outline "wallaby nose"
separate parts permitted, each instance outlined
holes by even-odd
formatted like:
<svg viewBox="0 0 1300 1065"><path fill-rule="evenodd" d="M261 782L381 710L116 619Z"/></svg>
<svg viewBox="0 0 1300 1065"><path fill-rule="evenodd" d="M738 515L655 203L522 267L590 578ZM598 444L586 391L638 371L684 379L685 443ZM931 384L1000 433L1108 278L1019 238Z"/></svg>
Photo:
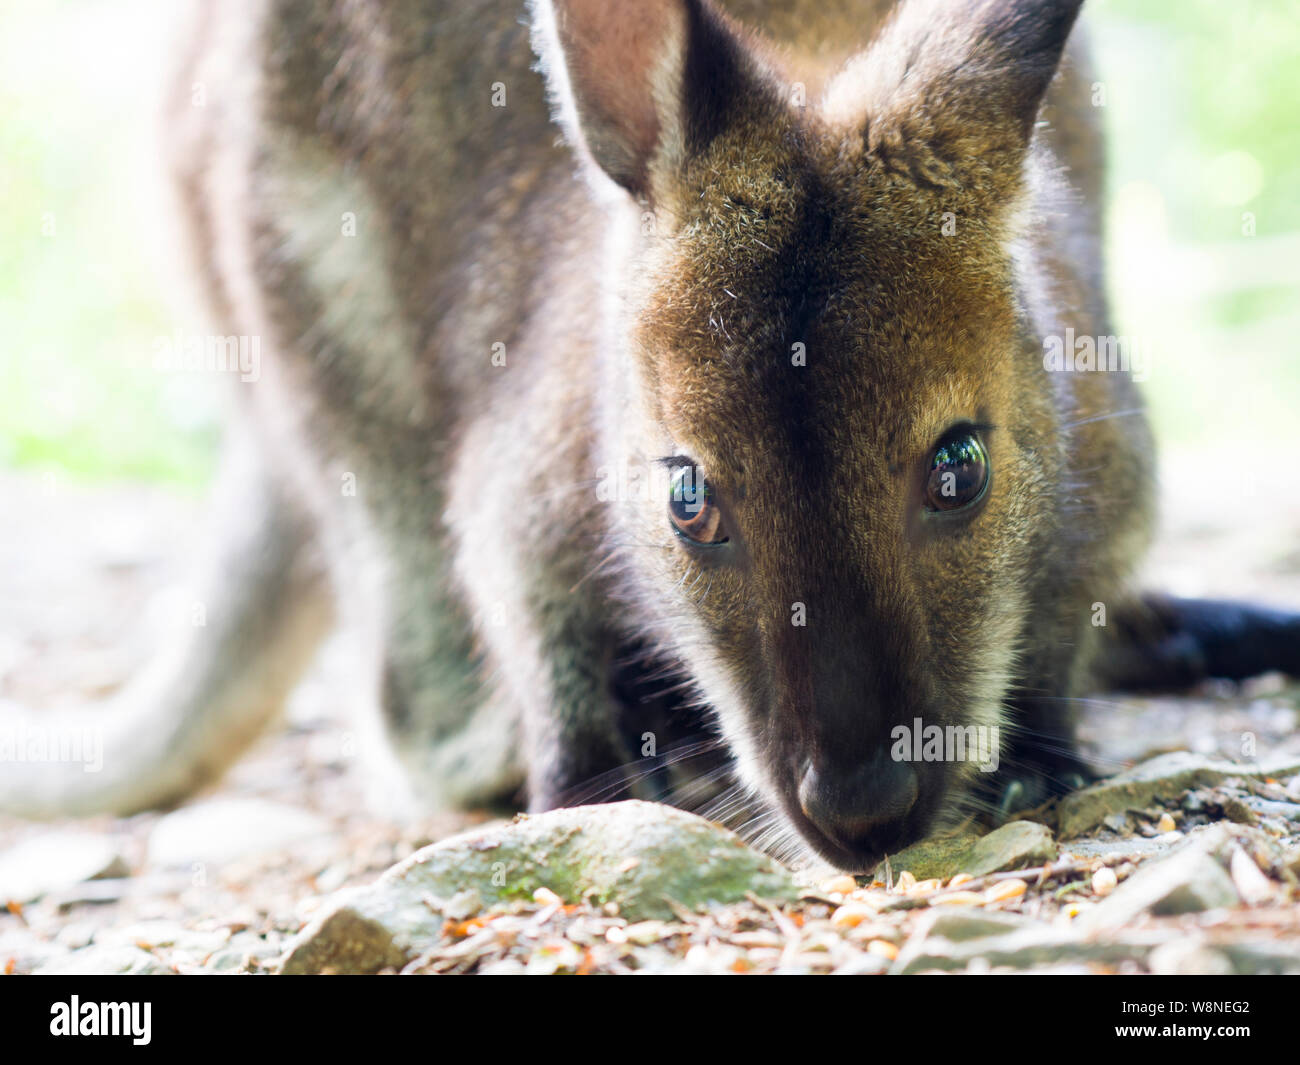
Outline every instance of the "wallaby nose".
<svg viewBox="0 0 1300 1065"><path fill-rule="evenodd" d="M883 751L866 763L844 770L826 765L810 764L801 779L798 794L801 809L811 822L834 843L851 852L877 854L896 843L901 833L903 819L918 798L918 778L910 764L892 759Z"/></svg>

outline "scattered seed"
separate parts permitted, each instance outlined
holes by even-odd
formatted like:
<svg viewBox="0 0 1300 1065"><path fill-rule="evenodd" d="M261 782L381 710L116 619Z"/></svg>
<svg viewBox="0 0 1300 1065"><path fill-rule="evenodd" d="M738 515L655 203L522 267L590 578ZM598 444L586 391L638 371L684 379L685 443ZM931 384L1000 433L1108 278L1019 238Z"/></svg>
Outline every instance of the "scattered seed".
<svg viewBox="0 0 1300 1065"><path fill-rule="evenodd" d="M1023 896L1027 890L1027 883L1023 880L1016 878L1003 881L994 885L987 890L984 897L987 902L992 903L1005 901Z"/></svg>
<svg viewBox="0 0 1300 1065"><path fill-rule="evenodd" d="M895 891L898 893L908 893L917 883L915 876L909 871L901 871L895 884Z"/></svg>
<svg viewBox="0 0 1300 1065"><path fill-rule="evenodd" d="M563 900L553 891L543 886L536 889L533 894L533 900L538 903L544 905L563 905Z"/></svg>
<svg viewBox="0 0 1300 1065"><path fill-rule="evenodd" d="M899 948L894 944L882 939L876 939L868 943L866 948L868 953L886 958L891 961L897 959L899 952Z"/></svg>
<svg viewBox="0 0 1300 1065"><path fill-rule="evenodd" d="M1168 833L1176 830L1177 825L1173 817L1167 812L1162 815L1157 823L1157 828L1160 833Z"/></svg>
<svg viewBox="0 0 1300 1065"><path fill-rule="evenodd" d="M975 878L970 874L962 872L955 875L948 882L948 887L958 887L973 880Z"/></svg>
<svg viewBox="0 0 1300 1065"><path fill-rule="evenodd" d="M854 877L847 875L843 875L823 881L820 885L821 890L828 893L847 895L857 889L857 883Z"/></svg>
<svg viewBox="0 0 1300 1065"><path fill-rule="evenodd" d="M979 905L984 903L985 899L980 893L972 891L958 891L949 894L939 895L931 900L931 905Z"/></svg>
<svg viewBox="0 0 1300 1065"><path fill-rule="evenodd" d="M1104 897L1109 895L1117 885L1117 878L1115 873L1111 868L1103 866L1093 874L1091 883L1093 891L1096 895Z"/></svg>
<svg viewBox="0 0 1300 1065"><path fill-rule="evenodd" d="M832 915L830 920L833 927L842 929L855 927L864 921L875 917L875 910L869 907L854 903L849 903L839 907Z"/></svg>

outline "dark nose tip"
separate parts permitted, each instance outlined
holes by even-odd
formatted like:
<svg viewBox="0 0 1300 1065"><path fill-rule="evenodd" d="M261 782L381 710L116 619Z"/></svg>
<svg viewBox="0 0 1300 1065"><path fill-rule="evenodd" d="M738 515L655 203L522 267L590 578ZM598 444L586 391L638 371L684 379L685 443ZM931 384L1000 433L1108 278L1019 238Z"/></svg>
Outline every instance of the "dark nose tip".
<svg viewBox="0 0 1300 1065"><path fill-rule="evenodd" d="M865 763L848 769L810 764L803 776L797 793L801 808L811 822L833 842L849 851L878 853L897 842L902 830L902 821L919 796L917 775L909 763L892 760L886 751Z"/></svg>

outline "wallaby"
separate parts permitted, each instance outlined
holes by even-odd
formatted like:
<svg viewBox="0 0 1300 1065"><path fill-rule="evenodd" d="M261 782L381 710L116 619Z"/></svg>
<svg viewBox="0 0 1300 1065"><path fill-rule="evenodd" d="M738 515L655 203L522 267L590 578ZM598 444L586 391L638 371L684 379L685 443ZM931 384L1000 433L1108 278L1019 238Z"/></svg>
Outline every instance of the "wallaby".
<svg viewBox="0 0 1300 1065"><path fill-rule="evenodd" d="M1088 776L1072 748L1072 700L1100 682L1160 684L1300 667L1300 620L1242 606L1131 596L1127 581L1151 527L1154 448L1130 372L1049 366L1047 337L1110 335L1099 246L1102 148L1074 0L232 0L200 9L172 101L173 164L189 240L221 333L260 336L265 365L256 384L240 384L207 624L108 715L102 773L61 765L6 765L0 807L37 816L165 806L214 778L274 716L338 610L356 639L389 740L423 804L473 804L525 794L531 809L639 794L701 805L784 858L817 855L853 871L981 804L1008 809L1040 802ZM994 777L966 758L903 759L894 736L913 724L1004 733Z"/></svg>

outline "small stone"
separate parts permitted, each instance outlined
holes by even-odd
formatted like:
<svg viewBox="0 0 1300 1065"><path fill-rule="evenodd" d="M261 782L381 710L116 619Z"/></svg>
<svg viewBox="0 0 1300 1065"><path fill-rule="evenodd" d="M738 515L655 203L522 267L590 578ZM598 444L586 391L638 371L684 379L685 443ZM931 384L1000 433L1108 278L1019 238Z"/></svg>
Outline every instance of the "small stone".
<svg viewBox="0 0 1300 1065"><path fill-rule="evenodd" d="M1014 821L995 830L977 842L962 865L962 870L977 877L997 872L1040 866L1057 859L1059 850L1050 830L1041 824L1028 821Z"/></svg>
<svg viewBox="0 0 1300 1065"><path fill-rule="evenodd" d="M250 856L278 852L305 841L328 838L330 824L311 812L284 804L253 798L223 798L188 805L166 815L155 826L148 841L148 857L151 864L167 866L201 863L219 864Z"/></svg>
<svg viewBox="0 0 1300 1065"><path fill-rule="evenodd" d="M926 923L918 923L916 934L921 937L936 936L957 943L992 936L998 936L1021 930L1030 926L1024 917L1002 911L959 909L934 910Z"/></svg>
<svg viewBox="0 0 1300 1065"><path fill-rule="evenodd" d="M62 946L70 950L76 950L89 945L95 937L96 927L93 923L75 921L62 926L57 933L55 939Z"/></svg>
<svg viewBox="0 0 1300 1065"><path fill-rule="evenodd" d="M28 903L52 892L97 879L126 877L129 872L115 842L107 835L81 832L50 832L29 838L0 853L0 905L6 902Z"/></svg>
<svg viewBox="0 0 1300 1065"><path fill-rule="evenodd" d="M1129 828L1129 819L1127 814L1123 812L1117 812L1106 815L1102 820L1102 826L1118 834L1123 834L1128 832Z"/></svg>
<svg viewBox="0 0 1300 1065"><path fill-rule="evenodd" d="M141 921L102 930L95 938L97 945L110 946L135 946L146 951L162 946L172 946L187 933L182 925L174 921L160 920Z"/></svg>
<svg viewBox="0 0 1300 1065"><path fill-rule="evenodd" d="M627 940L637 945L644 946L659 942L672 934L668 925L661 921L653 920L634 923L623 930Z"/></svg>
<svg viewBox="0 0 1300 1065"><path fill-rule="evenodd" d="M1230 958L1221 952L1207 946L1203 941L1178 938L1162 944L1153 950L1148 960L1148 967L1152 973L1160 975L1233 975L1234 967Z"/></svg>
<svg viewBox="0 0 1300 1065"><path fill-rule="evenodd" d="M881 955L862 952L857 954L849 961L831 971L837 975L879 975L888 971L891 963L889 959Z"/></svg>
<svg viewBox="0 0 1300 1065"><path fill-rule="evenodd" d="M1268 901L1273 898L1275 891L1273 883L1264 875L1252 859L1239 847L1233 847L1229 863L1229 872L1240 896L1249 905L1257 905Z"/></svg>
<svg viewBox="0 0 1300 1065"><path fill-rule="evenodd" d="M93 945L70 953L62 958L47 963L33 972L38 975L156 975L171 974L172 970L151 954L133 946L107 946Z"/></svg>
<svg viewBox="0 0 1300 1065"><path fill-rule="evenodd" d="M441 911L446 918L456 921L464 921L481 912L484 908L483 901L478 892L471 888L454 895L442 905ZM535 897L534 901L543 901Z"/></svg>
<svg viewBox="0 0 1300 1065"><path fill-rule="evenodd" d="M908 848L891 859L894 868L906 868L926 878L946 878L962 873L975 877L995 872L1038 866L1055 860L1059 852L1050 830L1041 824L1028 821L1013 821L982 837L972 836L925 840Z"/></svg>

